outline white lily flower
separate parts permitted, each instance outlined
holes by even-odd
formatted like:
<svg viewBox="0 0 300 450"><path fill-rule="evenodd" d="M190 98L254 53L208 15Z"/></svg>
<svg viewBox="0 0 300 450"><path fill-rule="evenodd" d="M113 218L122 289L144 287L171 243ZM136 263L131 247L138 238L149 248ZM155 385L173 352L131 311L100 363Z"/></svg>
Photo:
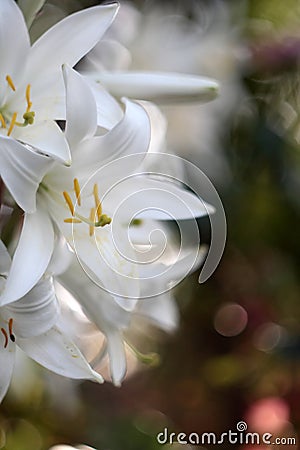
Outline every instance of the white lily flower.
<svg viewBox="0 0 300 450"><path fill-rule="evenodd" d="M130 134L128 124L126 133L121 133L122 121L105 135L91 137L91 120L78 122L74 114L76 110L71 92L76 88L76 92L85 92L85 97L81 99L81 105L88 104L91 111L93 104L85 80L73 70L65 68L65 76L68 96L67 109L73 115L67 123L66 134L71 145L73 156L73 170L78 167L78 173L84 174L88 182L84 189L95 203L87 204L106 214L98 214L97 222L106 221L106 216L112 218L113 224L95 229L96 246L89 241L83 228L86 224L75 223L81 220L85 222L81 215L71 208L73 231L73 245L82 264L90 269L93 278L109 291L118 284L116 299L126 309L132 308L135 303L123 298L136 298L140 297L138 272L136 265L129 262L137 259L130 243L124 236L124 223L129 224L137 210L141 211L139 218L165 219L165 209L172 211L175 219L179 220L206 215L214 209L205 204L194 195L176 184L153 179L144 174L137 177L128 176L138 172L146 153L150 137L148 118L136 103L126 102L126 111L135 115L136 132ZM62 167L54 175L56 182L64 178L63 173L67 171ZM57 223L64 235L68 233L66 224L56 219ZM119 207L123 200L134 196L133 201L124 208ZM95 193L95 188L98 184L105 196L98 200L98 187ZM49 207L54 217L58 217L58 209ZM78 203L79 193L75 187L74 203ZM114 152L114 134L120 140ZM98 174L95 170L99 164L102 168ZM116 248L116 242L122 247ZM147 205L148 210L144 211Z"/></svg>
<svg viewBox="0 0 300 450"><path fill-rule="evenodd" d="M102 377L92 370L80 351L59 326L59 308L54 289L51 276L45 276L34 288L23 297L17 301L0 308L0 362L0 403L5 395L9 386L13 371L16 347L20 347L24 352L34 360L48 369L61 375L71 378L90 379L95 381L102 382ZM0 290L2 290L11 262L10 256L1 240L0 242Z"/></svg>
<svg viewBox="0 0 300 450"><path fill-rule="evenodd" d="M97 125L97 106L91 89L74 70L64 68L68 72L67 93L67 115L66 136L71 145L73 162L70 168L49 162L48 158L33 151L29 148L16 148L20 153L22 150L23 165L21 177L18 171L18 166L12 156L6 158L6 172L10 174L10 190L14 192L15 199L20 206L37 204L36 211L32 213L30 208L26 212L22 230L4 292L1 297L1 305L6 304L24 295L33 287L43 274L49 262L53 250L54 240L54 222L70 244L74 246L72 221L82 222L74 228L80 239L78 250L84 262L96 272L96 276L108 287L115 282L115 271L123 262L113 247L113 238L109 228L110 218L104 205L102 215L97 191L98 185L94 186L86 198L80 198L80 188L95 170L95 163L101 165L120 156L133 153L141 153L137 161L141 161L148 148L150 135L149 119L142 107L135 103L124 100L125 110L122 119L113 128L102 135L97 135L104 130ZM132 293L138 297L138 281L134 280L129 286L123 279L119 278L125 297ZM107 253L112 269L100 259L94 237L101 239L101 246ZM107 94L106 100L113 116L119 116L121 109L116 109L116 101ZM79 206L80 200L82 200L80 211L82 220L72 216L75 203ZM101 180L101 189L108 189L110 178L110 173L107 180ZM90 218L93 208L98 208L99 219ZM123 273L131 272L131 265L123 264ZM101 227L94 227L95 222L100 222ZM128 173L135 168L128 168ZM30 254L30 265L27 261ZM93 154L96 148L97 154Z"/></svg>
<svg viewBox="0 0 300 450"><path fill-rule="evenodd" d="M50 169L43 179L38 190L37 212L30 214L26 214L20 240L6 285L6 289L1 298L1 303L6 304L25 294L37 281L45 270L53 249L53 220L58 228L76 252L85 269L89 271L92 278L110 292L114 287L116 301L127 309L133 308L135 301L140 295L139 279L135 264L130 261L135 260L135 253L128 239L124 239L124 223L129 223L137 210L141 211L148 205L148 210L140 214L140 218L165 219L164 209L171 210L175 219L184 219L206 215L214 209L205 204L194 195L176 184L149 178L145 175L135 178L129 176L137 171L147 151L150 138L149 118L141 106L126 99L124 117L115 126L105 133L97 125L97 107L93 92L80 74L65 66L64 71L67 93L67 113L66 136L70 144L73 162L70 168L57 165ZM35 167L42 165L44 156L35 154L28 149L28 154L35 162ZM22 200L22 196L31 199L26 190L22 188L22 179L14 179ZM119 208L121 201L134 196L133 202L125 208ZM23 260L30 252L32 264L28 266ZM112 105L115 112L115 101L109 95L107 99ZM79 113L78 104L84 113ZM116 248L116 241L122 248ZM100 197L102 193L107 194L104 198ZM16 278L23 282L15 283ZM35 230L32 236L32 226ZM97 168L103 169L98 173Z"/></svg>
<svg viewBox="0 0 300 450"><path fill-rule="evenodd" d="M73 66L97 43L112 21L118 8L117 4L104 5L86 9L77 13L73 14L56 24L44 34L31 46L25 21L21 11L13 0L2 0L0 6L1 69L0 75L0 174L2 178L13 197L18 197L14 182L15 173L22 178L27 188L31 191L37 188L47 169L47 157L36 168L28 151L23 153L23 144L33 151L54 157L66 164L70 164L70 153L68 144L63 133L54 120L65 119L65 93L61 69L62 63L67 63ZM35 201L29 202L25 201L19 205L25 210L32 213L35 209ZM10 169L11 165L15 165L15 172L13 177Z"/></svg>

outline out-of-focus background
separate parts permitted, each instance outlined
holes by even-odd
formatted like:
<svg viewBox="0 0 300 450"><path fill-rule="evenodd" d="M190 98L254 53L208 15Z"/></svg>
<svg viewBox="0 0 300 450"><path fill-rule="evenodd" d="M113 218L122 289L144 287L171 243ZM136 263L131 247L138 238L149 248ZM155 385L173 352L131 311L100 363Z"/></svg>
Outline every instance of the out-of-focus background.
<svg viewBox="0 0 300 450"><path fill-rule="evenodd" d="M120 389L110 384L76 383L50 374L19 356L13 385L0 408L0 447L9 450L45 450L57 443L85 443L100 450L149 450L163 448L177 450L188 445L159 445L155 436L166 427L173 432L198 433L211 432L220 433L235 429L238 421L245 421L250 431L300 439L300 92L300 0L257 0L239 1L189 0L157 1L137 0L129 4L121 0L120 16L110 32L131 54L123 54L122 64L134 69L180 71L213 77L220 81L220 98L209 104L162 107L169 124L167 148L201 168L214 183L224 204L228 225L228 238L224 255L217 270L206 283L198 285L198 272L188 278L177 287L176 296L181 315L179 330L170 336L149 328L138 344L145 351L156 351L160 356L160 364L153 367L141 367L125 380ZM39 22L46 27L66 14L99 1L46 1L47 10ZM221 444L218 448L255 449L238 444ZM298 449L297 445L285 445L275 447ZM205 444L201 449L214 447Z"/></svg>

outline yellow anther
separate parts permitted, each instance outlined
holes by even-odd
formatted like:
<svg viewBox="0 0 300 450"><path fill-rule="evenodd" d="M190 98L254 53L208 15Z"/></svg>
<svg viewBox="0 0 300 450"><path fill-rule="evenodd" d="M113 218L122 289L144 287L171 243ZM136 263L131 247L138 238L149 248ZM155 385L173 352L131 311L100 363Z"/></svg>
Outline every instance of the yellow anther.
<svg viewBox="0 0 300 450"><path fill-rule="evenodd" d="M96 213L97 213L98 221L100 220L102 213L102 206L100 200L98 191L98 187L97 184L94 184L93 193L95 201Z"/></svg>
<svg viewBox="0 0 300 450"><path fill-rule="evenodd" d="M5 329L3 328L1 328L1 331L4 336L5 340L4 344L4 348L6 348L8 344L9 340L8 342L8 335Z"/></svg>
<svg viewBox="0 0 300 450"><path fill-rule="evenodd" d="M74 215L74 206L71 198L69 194L65 191L64 190L63 195L68 206L72 215L73 217Z"/></svg>
<svg viewBox="0 0 300 450"><path fill-rule="evenodd" d="M17 116L17 112L14 112L12 118L7 134L7 136L11 136L10 135L13 129L16 122Z"/></svg>
<svg viewBox="0 0 300 450"><path fill-rule="evenodd" d="M26 94L27 108L26 112L29 112L32 105L31 99L30 98L31 86L29 83L26 88Z"/></svg>
<svg viewBox="0 0 300 450"><path fill-rule="evenodd" d="M13 318L10 318L9 321L8 325L9 331L10 336L12 333L13 322Z"/></svg>
<svg viewBox="0 0 300 450"><path fill-rule="evenodd" d="M64 219L64 222L67 223L82 223L82 221L78 219L74 218L68 218Z"/></svg>
<svg viewBox="0 0 300 450"><path fill-rule="evenodd" d="M15 342L15 337L13 333L13 318L11 318L9 319L8 328L9 332L9 336L12 342Z"/></svg>
<svg viewBox="0 0 300 450"><path fill-rule="evenodd" d="M16 91L16 88L13 82L11 77L8 75L6 76L6 80L8 84L13 91Z"/></svg>
<svg viewBox="0 0 300 450"><path fill-rule="evenodd" d="M6 128L6 123L2 114L0 112L0 120L2 127L2 128Z"/></svg>
<svg viewBox="0 0 300 450"><path fill-rule="evenodd" d="M95 218L95 208L91 208L90 215L89 220L90 218L90 222L94 222ZM89 229L89 234L91 237L94 233L94 224L90 224Z"/></svg>
<svg viewBox="0 0 300 450"><path fill-rule="evenodd" d="M93 190L93 194L95 202L95 207L92 207L88 218L83 216L82 216L77 210L75 214L75 208L72 200L68 192L64 191L63 195L73 217L64 219L64 223L81 223L83 222L89 225L89 235L92 236L94 235L96 227L103 227L111 223L112 219L105 214L102 214L102 206L99 198L98 189L97 185L95 183ZM78 205L81 206L80 190L80 186L77 178L74 178L74 191L76 195Z"/></svg>
<svg viewBox="0 0 300 450"><path fill-rule="evenodd" d="M80 190L80 186L77 178L74 178L74 190L75 192L78 205L81 206L81 201Z"/></svg>

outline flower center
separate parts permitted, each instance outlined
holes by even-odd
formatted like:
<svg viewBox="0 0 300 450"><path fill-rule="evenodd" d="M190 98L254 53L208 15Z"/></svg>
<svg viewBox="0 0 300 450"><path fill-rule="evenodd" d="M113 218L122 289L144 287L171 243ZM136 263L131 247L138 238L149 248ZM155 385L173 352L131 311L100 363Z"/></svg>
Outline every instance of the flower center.
<svg viewBox="0 0 300 450"><path fill-rule="evenodd" d="M34 123L35 112L31 110L32 106L32 103L30 95L31 91L31 86L29 83L26 88L25 94L26 104L27 104L26 109L22 116L23 122L17 121L18 112L11 113L7 111L6 106L7 105L3 105L0 109L0 120L1 128L7 129L7 136L10 136L15 126L23 127ZM6 80L10 89L14 92L16 92L16 88L11 77L7 74Z"/></svg>
<svg viewBox="0 0 300 450"><path fill-rule="evenodd" d="M77 224L83 222L89 224L89 234L91 237L94 233L95 227L103 227L110 224L112 219L105 214L102 213L102 205L99 196L98 187L95 183L93 189L93 194L95 206L90 209L90 213L89 218L84 217L75 210L74 204L71 197L68 192L64 191L63 195L67 205L71 213L72 217L64 219L64 223L72 223ZM80 207L81 205L81 191L79 183L77 178L74 178L74 191L76 198L77 205Z"/></svg>
<svg viewBox="0 0 300 450"><path fill-rule="evenodd" d="M9 339L13 342L15 342L15 336L13 333L13 318L10 318L8 322L8 331L6 331L6 329L2 327L0 330L1 331L3 335L5 340L4 343L4 348L6 348L8 344L9 340Z"/></svg>

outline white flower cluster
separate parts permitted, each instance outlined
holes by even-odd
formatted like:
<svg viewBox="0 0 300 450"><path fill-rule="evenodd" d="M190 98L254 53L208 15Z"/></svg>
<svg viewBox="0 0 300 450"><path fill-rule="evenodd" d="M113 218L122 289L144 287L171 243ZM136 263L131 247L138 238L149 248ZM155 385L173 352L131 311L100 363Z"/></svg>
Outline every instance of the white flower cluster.
<svg viewBox="0 0 300 450"><path fill-rule="evenodd" d="M87 71L80 73L73 67L96 46L116 16L120 5L114 3L88 8L68 16L50 28L31 45L28 29L43 1L0 1L0 173L1 179L0 230L11 227L10 238L2 236L0 246L0 402L5 396L12 376L16 347L20 347L30 357L53 372L70 378L103 381L99 368L104 357L109 355L111 379L116 385L120 384L126 373L125 337L134 317L142 317L168 331L177 327L177 312L170 289L190 271L199 267L204 255L197 241L192 239L188 221L211 213L215 209L171 178L153 176L150 154L156 153L158 165L165 123L156 105L149 102L207 101L216 97L217 83L207 78L172 73ZM96 331L105 337L105 343L92 351L82 343L85 335ZM170 225L170 220L185 221L186 245L178 244L178 237ZM75 313L65 292L72 295L81 307L81 314ZM63 288L65 295L58 297Z"/></svg>

